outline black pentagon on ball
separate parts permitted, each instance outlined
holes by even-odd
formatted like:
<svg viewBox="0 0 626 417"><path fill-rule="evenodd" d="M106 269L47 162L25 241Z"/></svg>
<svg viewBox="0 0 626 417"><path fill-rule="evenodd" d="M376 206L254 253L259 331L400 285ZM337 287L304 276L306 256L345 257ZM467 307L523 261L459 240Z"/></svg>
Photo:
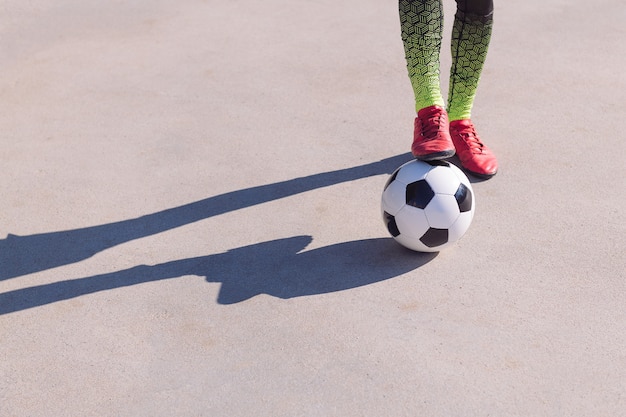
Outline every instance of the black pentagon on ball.
<svg viewBox="0 0 626 417"><path fill-rule="evenodd" d="M394 216L385 211L383 216L384 218L385 223L390 234L394 237L400 236L400 232L397 226L396 221Z"/></svg>
<svg viewBox="0 0 626 417"><path fill-rule="evenodd" d="M435 194L431 187L426 180L421 180L411 183L406 186L406 204L417 208L424 209L433 198Z"/></svg>
<svg viewBox="0 0 626 417"><path fill-rule="evenodd" d="M448 229L443 229L431 228L419 239L423 244L430 248L433 248L444 244L448 242Z"/></svg>
<svg viewBox="0 0 626 417"><path fill-rule="evenodd" d="M459 207L461 213L470 211L472 207L472 203L473 199L471 190L465 185L461 183L458 189L455 194L455 197Z"/></svg>

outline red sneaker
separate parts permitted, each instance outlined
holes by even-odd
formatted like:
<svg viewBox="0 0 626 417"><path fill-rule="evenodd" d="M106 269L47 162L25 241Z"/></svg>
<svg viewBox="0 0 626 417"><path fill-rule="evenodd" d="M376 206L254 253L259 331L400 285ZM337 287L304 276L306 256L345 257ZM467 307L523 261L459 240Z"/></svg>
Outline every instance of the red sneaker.
<svg viewBox="0 0 626 417"><path fill-rule="evenodd" d="M482 143L475 130L475 127L470 119L450 121L450 134L462 166L470 173L481 178L489 178L496 174L498 168L498 164L495 156L492 152L486 145Z"/></svg>
<svg viewBox="0 0 626 417"><path fill-rule="evenodd" d="M453 143L450 137L448 125L448 117L446 111L440 106L434 105L420 110L414 124L414 139L412 145L412 153L416 159L428 161L433 160L445 159L454 155L455 151Z"/></svg>

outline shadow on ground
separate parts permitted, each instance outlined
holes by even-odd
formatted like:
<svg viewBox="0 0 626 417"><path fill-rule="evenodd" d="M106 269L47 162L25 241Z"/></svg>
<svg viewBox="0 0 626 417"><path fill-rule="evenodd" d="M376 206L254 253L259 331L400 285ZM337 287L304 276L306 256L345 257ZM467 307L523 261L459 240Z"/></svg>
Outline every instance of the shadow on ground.
<svg viewBox="0 0 626 417"><path fill-rule="evenodd" d="M23 310L102 291L191 275L206 277L207 282L222 282L217 301L220 304L235 304L260 294L266 294L283 299L334 292L359 287L392 278L418 268L436 257L436 253L418 253L402 248L390 238L373 239L347 242L306 251L306 247L313 239L309 236L296 236L242 247L223 253L169 262L152 266L144 265L121 271L20 289L0 294L0 315Z"/></svg>
<svg viewBox="0 0 626 417"><path fill-rule="evenodd" d="M66 265L84 260L104 250L126 242L156 234L221 214L340 183L392 172L395 168L411 159L410 154L403 154L375 162L358 166L231 192L133 219L102 225L78 229L23 236L10 235L5 239L0 240L0 281L9 279Z"/></svg>
<svg viewBox="0 0 626 417"><path fill-rule="evenodd" d="M233 249L225 253L174 261L152 266L143 265L122 271L19 289L0 294L0 314L6 314L102 291L156 281L191 275L206 277L207 281L222 283L217 302L221 304L233 304L260 294L267 294L284 299L338 291L370 284L397 276L419 267L434 258L435 254L421 254L402 249L390 238L347 242L307 251L306 247L313 239L309 236L298 236ZM349 168L231 192L133 219L79 229L24 236L11 235L0 241L0 280L5 280L81 261L111 247L133 240L159 233L217 215L328 186L372 176L391 173L398 167L412 158L408 153L376 162Z"/></svg>

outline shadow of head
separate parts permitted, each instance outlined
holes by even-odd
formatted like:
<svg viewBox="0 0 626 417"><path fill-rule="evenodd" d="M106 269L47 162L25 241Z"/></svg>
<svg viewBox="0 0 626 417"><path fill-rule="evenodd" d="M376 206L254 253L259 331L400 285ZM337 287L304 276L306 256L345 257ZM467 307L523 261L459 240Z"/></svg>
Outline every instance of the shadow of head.
<svg viewBox="0 0 626 417"><path fill-rule="evenodd" d="M209 259L200 265L196 275L205 275L208 281L218 281L222 283L217 302L221 304L231 304L243 301L259 294L266 294L283 299L336 292L367 285L389 279L406 273L420 267L434 258L436 254L419 253L410 251L401 247L390 238L370 239L346 242L309 250L305 250L312 238L305 236L297 236L248 246L232 250L219 256L221 260Z"/></svg>

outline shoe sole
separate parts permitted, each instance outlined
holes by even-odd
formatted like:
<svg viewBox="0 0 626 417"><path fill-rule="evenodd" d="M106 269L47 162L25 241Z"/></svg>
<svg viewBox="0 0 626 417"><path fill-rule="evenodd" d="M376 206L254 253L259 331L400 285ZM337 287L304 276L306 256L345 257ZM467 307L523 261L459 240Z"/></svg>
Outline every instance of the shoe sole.
<svg viewBox="0 0 626 417"><path fill-rule="evenodd" d="M419 160L426 161L430 161L446 159L451 157L455 155L455 150L453 149L454 150L449 150L423 155L417 155L413 154L414 158Z"/></svg>
<svg viewBox="0 0 626 417"><path fill-rule="evenodd" d="M480 179L485 180L486 180L491 178L497 174L497 171L491 174L477 173L464 168L465 171L471 175Z"/></svg>

